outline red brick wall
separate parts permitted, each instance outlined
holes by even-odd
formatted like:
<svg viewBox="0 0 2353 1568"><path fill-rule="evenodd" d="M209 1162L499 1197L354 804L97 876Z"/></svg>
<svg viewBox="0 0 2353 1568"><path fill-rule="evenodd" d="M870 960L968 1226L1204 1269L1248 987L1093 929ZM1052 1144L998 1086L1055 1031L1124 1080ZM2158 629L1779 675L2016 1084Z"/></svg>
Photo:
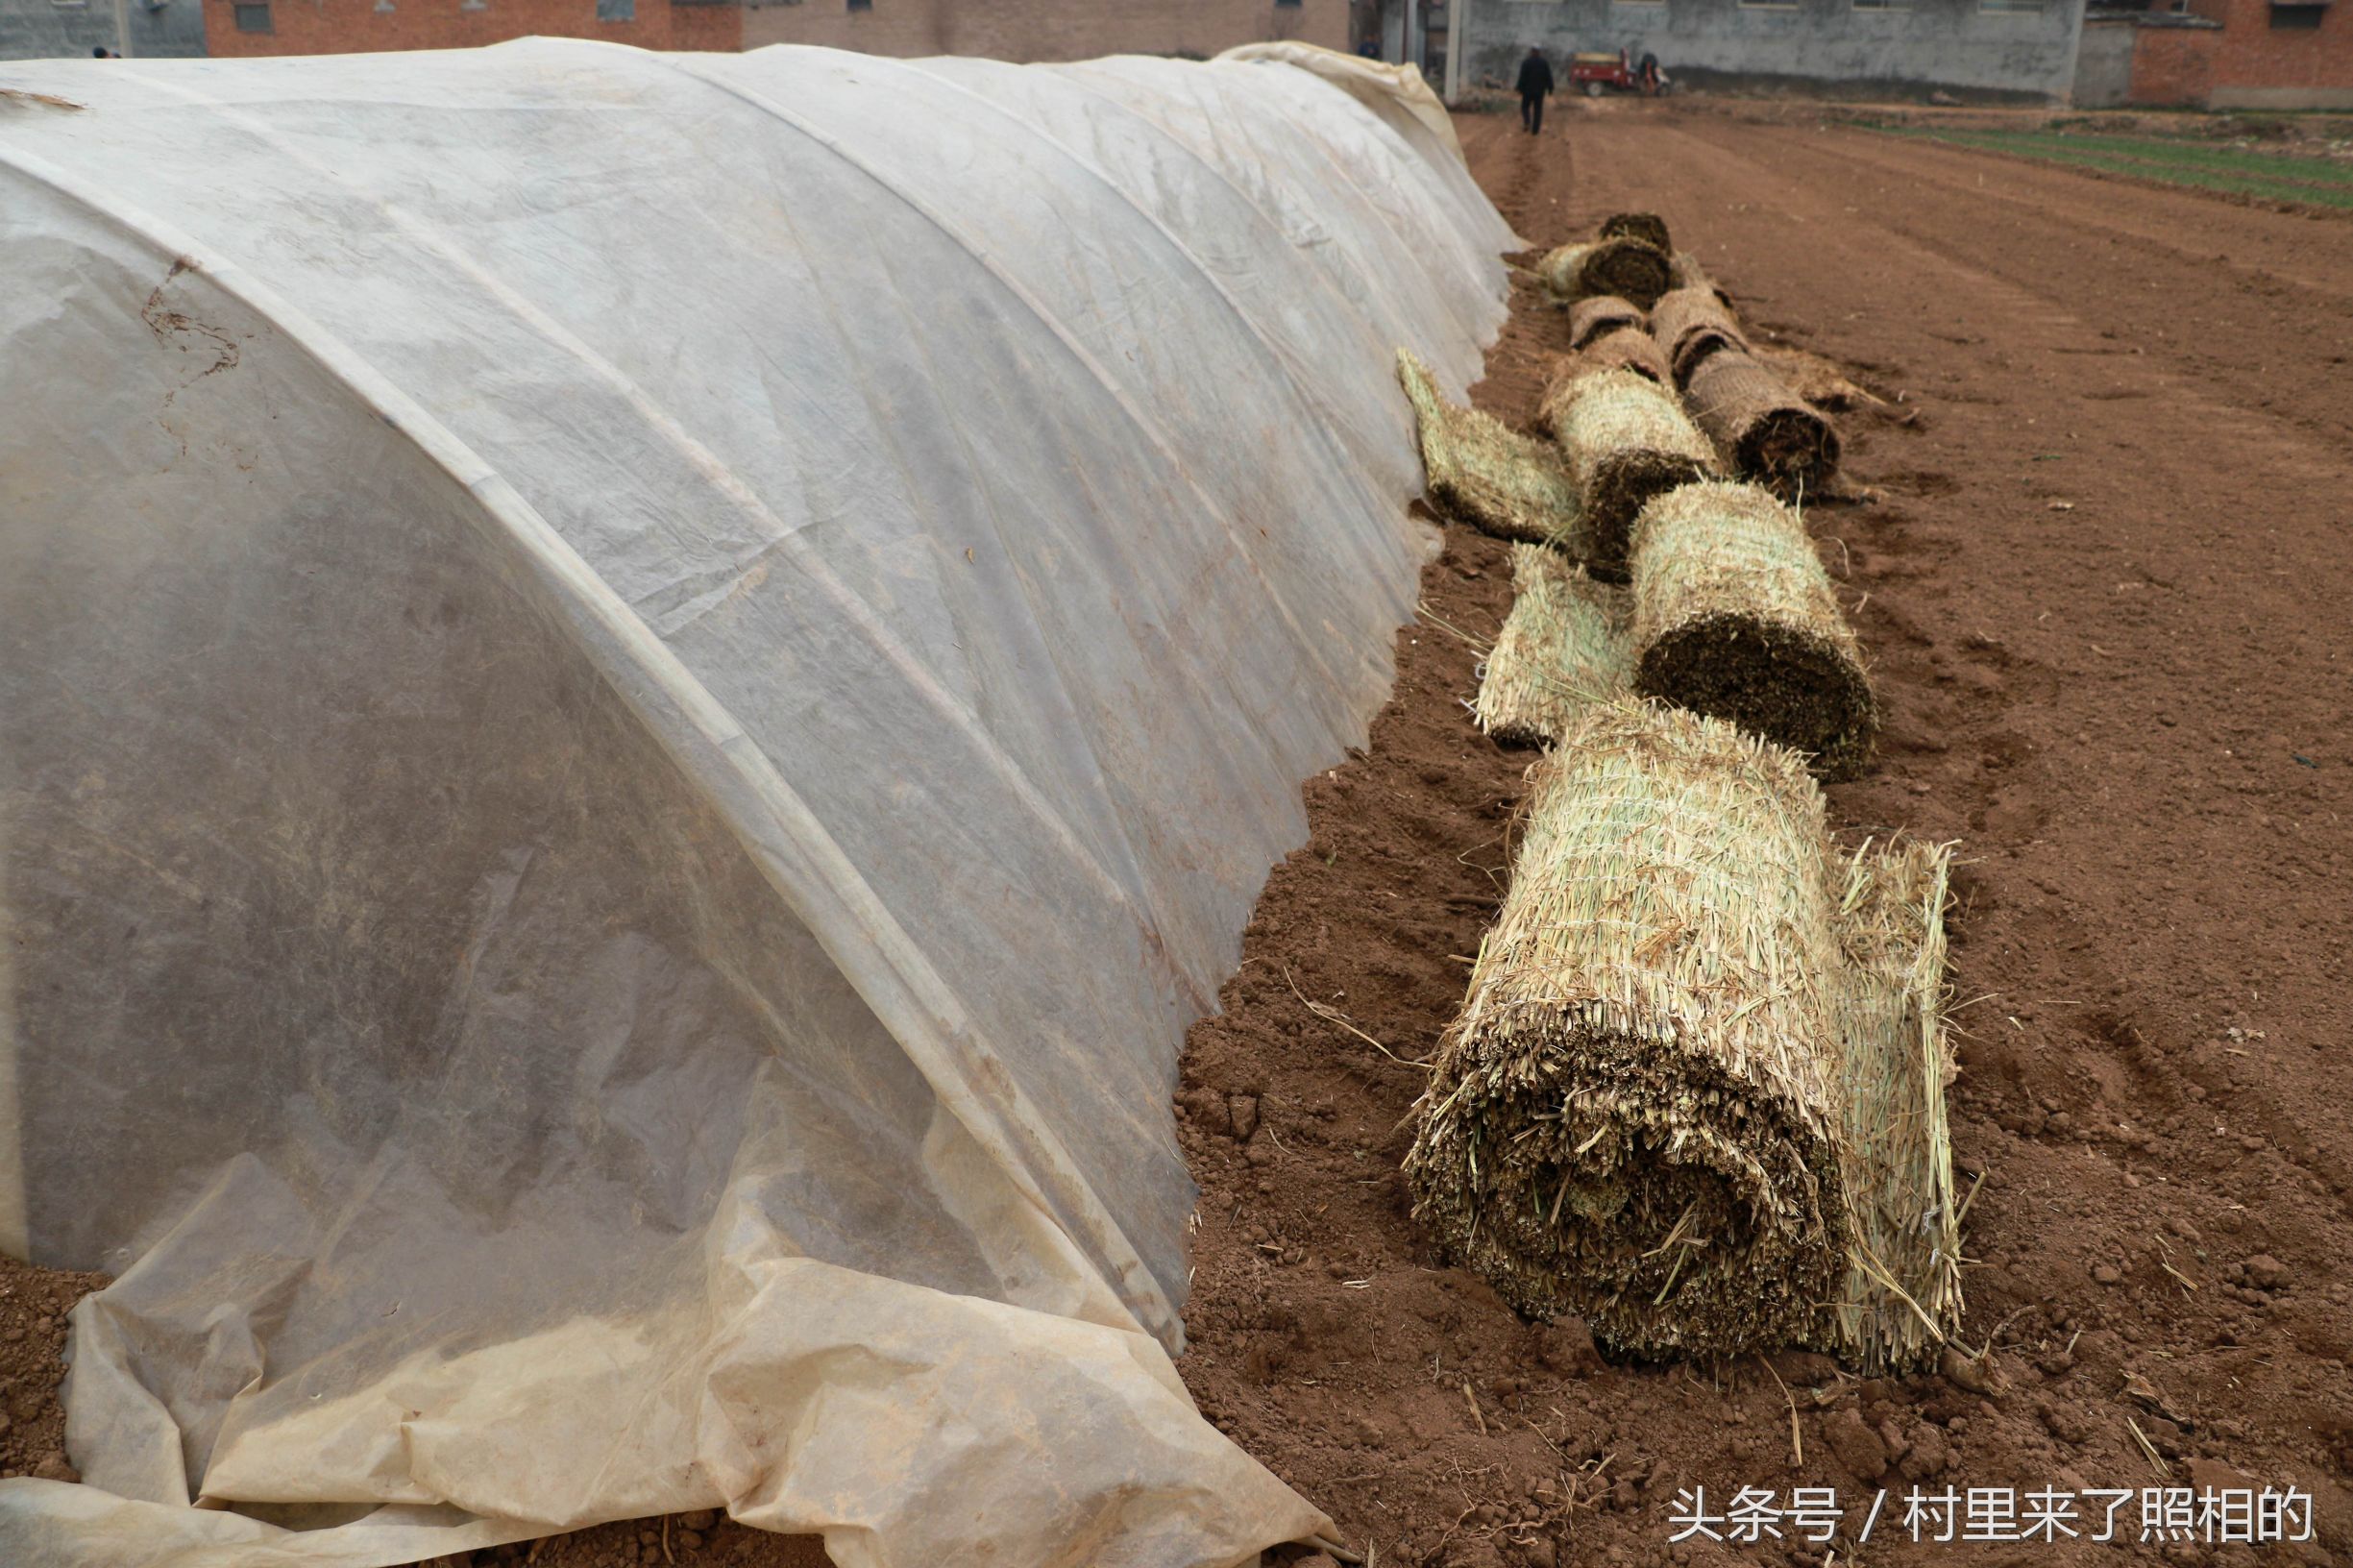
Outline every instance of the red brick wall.
<svg viewBox="0 0 2353 1568"><path fill-rule="evenodd" d="M2336 89L2341 93L2353 90L2353 11L2341 3L2325 6L2316 31L2271 29L2268 0L2229 0L2221 46L2215 62L2213 98L2225 101L2244 96L2244 89Z"/></svg>
<svg viewBox="0 0 2353 1568"><path fill-rule="evenodd" d="M284 55L451 48L485 45L526 36L592 37L656 49L732 51L740 46L743 12L737 5L673 5L670 0L636 0L632 21L600 22L595 0L485 0L481 10L462 10L462 0L392 0L392 11L377 12L374 0L270 0L272 33L243 33L236 28L233 0L204 0L207 45L213 56Z"/></svg>
<svg viewBox="0 0 2353 1568"><path fill-rule="evenodd" d="M2184 106L2204 104L2212 83L2214 58L2223 31L2175 28L2139 28L2137 33L2131 71L2130 103L2153 106Z"/></svg>
<svg viewBox="0 0 2353 1568"><path fill-rule="evenodd" d="M814 44L899 57L961 53L1020 61L1086 59L1115 53L1212 55L1239 43L1294 38L1337 49L1348 47L1350 0L1304 0L1299 6L1278 6L1271 0L872 0L871 10L851 12L845 0L802 0L796 4L754 4L744 12L743 48L777 43Z"/></svg>
<svg viewBox="0 0 2353 1568"><path fill-rule="evenodd" d="M215 56L308 54L469 47L532 35L602 38L649 48L724 51L774 42L809 43L900 57L955 53L1019 61L1082 59L1119 52L1211 55L1240 42L1293 38L1343 49L1348 43L1350 0L1305 0L1293 7L1270 0L873 0L870 9L852 12L845 0L802 0L797 4L673 5L672 0L636 0L636 17L626 22L599 21L595 0L483 0L482 10L465 10L463 0L393 0L390 12L376 11L375 0L268 0L273 31L250 34L236 29L233 0L204 0L208 48Z"/></svg>
<svg viewBox="0 0 2353 1568"><path fill-rule="evenodd" d="M2353 0L2339 0L2323 9L2318 29L2274 30L2269 0L2192 0L2195 13L2222 22L2221 30L2145 28L2138 30L2133 68L2133 101L2147 104L2196 104L2216 107L2353 108Z"/></svg>
<svg viewBox="0 0 2353 1568"><path fill-rule="evenodd" d="M801 0L797 3L748 6L744 13L744 48L750 49L772 43L811 44L899 58L910 58L960 52L947 41L954 31L949 16L957 8L954 0L875 0L870 10L848 12L846 0Z"/></svg>

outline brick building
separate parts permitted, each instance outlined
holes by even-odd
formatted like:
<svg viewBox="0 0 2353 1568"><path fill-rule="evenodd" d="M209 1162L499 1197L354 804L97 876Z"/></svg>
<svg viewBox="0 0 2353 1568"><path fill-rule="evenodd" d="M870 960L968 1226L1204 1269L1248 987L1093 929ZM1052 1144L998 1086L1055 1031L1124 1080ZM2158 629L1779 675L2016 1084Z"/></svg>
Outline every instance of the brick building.
<svg viewBox="0 0 2353 1568"><path fill-rule="evenodd" d="M1245 42L1295 39L1340 50L1350 46L1350 0L746 0L742 27L743 48L777 43L816 44L903 58L948 54L980 56L1018 61L1074 60L1124 53L1207 57Z"/></svg>
<svg viewBox="0 0 2353 1568"><path fill-rule="evenodd" d="M132 58L201 56L206 53L204 0L0 0L0 60L90 57L96 48Z"/></svg>
<svg viewBox="0 0 2353 1568"><path fill-rule="evenodd" d="M1240 42L1295 39L1344 49L1350 41L1350 0L169 0L192 9L201 4L212 55L261 55L465 47L533 35L602 38L648 48L729 51L776 43L813 44L901 57L962 53L1021 61L1081 59L1115 53L1208 56ZM31 0L46 10L58 0Z"/></svg>
<svg viewBox="0 0 2353 1568"><path fill-rule="evenodd" d="M2353 110L2353 11L2319 0L2163 0L2146 10L2127 9L2130 0L2107 0L2087 21L2073 101L2080 107L2149 106L2241 110Z"/></svg>
<svg viewBox="0 0 2353 1568"><path fill-rule="evenodd" d="M1558 73L1573 51L1626 51L1635 60L1653 53L1679 84L1707 90L1804 92L1833 96L1919 97L1941 90L1977 102L2064 103L2074 78L2085 0L1384 0L1384 56L1395 60L1401 13L1407 55L1439 76L1432 58L1452 45L1445 80L1450 92L1487 82L1509 83L1529 47L1543 49Z"/></svg>
<svg viewBox="0 0 2353 1568"><path fill-rule="evenodd" d="M208 52L215 56L285 55L452 48L484 45L528 36L589 37L657 49L733 51L740 46L743 12L734 0L203 0Z"/></svg>

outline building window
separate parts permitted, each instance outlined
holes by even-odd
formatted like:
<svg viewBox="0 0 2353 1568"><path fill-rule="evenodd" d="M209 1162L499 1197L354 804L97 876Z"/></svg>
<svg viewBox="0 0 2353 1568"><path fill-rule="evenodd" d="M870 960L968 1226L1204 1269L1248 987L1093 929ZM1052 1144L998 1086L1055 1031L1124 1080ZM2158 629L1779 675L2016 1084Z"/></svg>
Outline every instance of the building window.
<svg viewBox="0 0 2353 1568"><path fill-rule="evenodd" d="M1913 9L1914 0L1852 0L1852 9L1859 12L1907 12Z"/></svg>
<svg viewBox="0 0 2353 1568"><path fill-rule="evenodd" d="M1980 0L1979 9L1982 12L1997 13L2036 14L2045 11L2045 0Z"/></svg>
<svg viewBox="0 0 2353 1568"><path fill-rule="evenodd" d="M848 12L869 12L872 10L872 0L846 0L846 8Z"/></svg>
<svg viewBox="0 0 2353 1568"><path fill-rule="evenodd" d="M1302 7L1304 0L1275 0L1275 4L1278 9L1298 9Z"/></svg>
<svg viewBox="0 0 2353 1568"><path fill-rule="evenodd" d="M2269 9L2269 25L2272 30L2316 30L2320 25L2326 4L2287 4L2275 0Z"/></svg>
<svg viewBox="0 0 2353 1568"><path fill-rule="evenodd" d="M266 3L255 4L235 4L233 9L235 31L243 33L265 34L275 33L270 5Z"/></svg>
<svg viewBox="0 0 2353 1568"><path fill-rule="evenodd" d="M597 0L597 20L608 22L632 22L635 18L635 0Z"/></svg>
<svg viewBox="0 0 2353 1568"><path fill-rule="evenodd" d="M1739 9L1753 10L1794 11L1799 9L1798 0L1738 0Z"/></svg>

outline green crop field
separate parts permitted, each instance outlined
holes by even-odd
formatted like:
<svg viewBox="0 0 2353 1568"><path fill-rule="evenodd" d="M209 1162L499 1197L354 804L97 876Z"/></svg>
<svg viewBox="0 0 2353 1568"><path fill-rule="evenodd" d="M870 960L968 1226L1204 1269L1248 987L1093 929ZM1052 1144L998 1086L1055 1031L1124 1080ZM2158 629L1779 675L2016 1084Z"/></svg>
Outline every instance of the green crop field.
<svg viewBox="0 0 2353 1568"><path fill-rule="evenodd" d="M2084 134L2047 130L2015 130L1878 125L1873 128L1888 134L2026 157L2061 164L2118 173L2202 189L2332 208L2353 208L2353 162L2275 153L2168 136Z"/></svg>

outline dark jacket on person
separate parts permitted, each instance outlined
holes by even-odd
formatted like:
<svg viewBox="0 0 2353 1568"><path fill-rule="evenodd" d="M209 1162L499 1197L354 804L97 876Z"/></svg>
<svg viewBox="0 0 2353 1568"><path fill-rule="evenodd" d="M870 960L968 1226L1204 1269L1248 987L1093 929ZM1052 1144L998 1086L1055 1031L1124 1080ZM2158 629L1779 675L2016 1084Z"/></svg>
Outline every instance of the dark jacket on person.
<svg viewBox="0 0 2353 1568"><path fill-rule="evenodd" d="M1548 61L1540 56L1532 55L1523 61L1517 79L1517 92L1524 98L1534 98L1551 94L1555 89L1555 79Z"/></svg>

